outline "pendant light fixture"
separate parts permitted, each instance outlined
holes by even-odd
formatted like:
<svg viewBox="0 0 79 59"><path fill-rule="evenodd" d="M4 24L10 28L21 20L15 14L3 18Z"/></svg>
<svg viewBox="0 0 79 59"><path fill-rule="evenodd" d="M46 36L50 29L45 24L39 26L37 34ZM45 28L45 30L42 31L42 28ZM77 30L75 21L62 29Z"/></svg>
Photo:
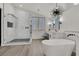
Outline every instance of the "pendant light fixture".
<svg viewBox="0 0 79 59"><path fill-rule="evenodd" d="M63 11L63 9L60 5L59 7L57 2L56 4L56 7L52 10L51 11L51 16L55 16L62 15Z"/></svg>

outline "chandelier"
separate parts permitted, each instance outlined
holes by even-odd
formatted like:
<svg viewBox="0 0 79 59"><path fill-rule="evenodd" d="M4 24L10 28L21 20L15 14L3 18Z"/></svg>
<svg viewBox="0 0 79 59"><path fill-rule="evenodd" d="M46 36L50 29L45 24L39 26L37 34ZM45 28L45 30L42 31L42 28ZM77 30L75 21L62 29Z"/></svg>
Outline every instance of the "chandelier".
<svg viewBox="0 0 79 59"><path fill-rule="evenodd" d="M63 7L62 6L58 6L57 2L56 5L56 9L55 7L52 11L51 9L51 14L49 15L54 16L62 15L63 11Z"/></svg>

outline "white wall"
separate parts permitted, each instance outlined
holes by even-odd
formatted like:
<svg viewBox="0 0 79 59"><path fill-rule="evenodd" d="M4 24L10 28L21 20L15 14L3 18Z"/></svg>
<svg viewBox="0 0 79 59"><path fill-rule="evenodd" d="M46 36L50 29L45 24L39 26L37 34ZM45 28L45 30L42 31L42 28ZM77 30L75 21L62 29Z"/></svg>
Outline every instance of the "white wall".
<svg viewBox="0 0 79 59"><path fill-rule="evenodd" d="M15 14L15 11L13 6L9 3L4 3L4 15L7 15L8 13Z"/></svg>
<svg viewBox="0 0 79 59"><path fill-rule="evenodd" d="M63 21L61 26L61 31L74 31L77 32L77 36L79 34L79 5L78 5L68 11L66 13L64 13L64 15L63 15ZM76 55L79 56L79 40L78 40L78 37L76 41ZM71 32L71 33L74 33L74 32ZM67 32L70 33L70 32ZM77 31L78 31L78 32ZM75 38L76 39L76 38Z"/></svg>
<svg viewBox="0 0 79 59"><path fill-rule="evenodd" d="M79 5L77 6L76 6L69 10L65 12L64 11L63 17L63 21L61 25L61 31L65 30L68 31L79 31Z"/></svg>
<svg viewBox="0 0 79 59"><path fill-rule="evenodd" d="M4 13L4 17L5 16L3 20L4 22L4 27L3 25L4 29L4 43L10 41L14 39L15 33L15 18L14 18L11 16L6 14L15 14L15 11L13 7L11 6L13 5L8 4L4 4L4 11L3 9ZM8 28L7 26L7 22L12 22L13 24L13 28Z"/></svg>
<svg viewBox="0 0 79 59"><path fill-rule="evenodd" d="M3 8L3 4L1 2L0 4L0 8Z"/></svg>

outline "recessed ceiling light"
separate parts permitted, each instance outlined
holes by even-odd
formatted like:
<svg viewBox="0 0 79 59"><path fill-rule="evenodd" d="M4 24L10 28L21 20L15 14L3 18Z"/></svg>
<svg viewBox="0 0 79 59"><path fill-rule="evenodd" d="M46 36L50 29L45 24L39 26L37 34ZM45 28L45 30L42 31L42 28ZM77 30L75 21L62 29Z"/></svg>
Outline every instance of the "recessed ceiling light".
<svg viewBox="0 0 79 59"><path fill-rule="evenodd" d="M74 3L74 5L78 5L79 3Z"/></svg>
<svg viewBox="0 0 79 59"><path fill-rule="evenodd" d="M23 5L19 5L19 7L23 7Z"/></svg>

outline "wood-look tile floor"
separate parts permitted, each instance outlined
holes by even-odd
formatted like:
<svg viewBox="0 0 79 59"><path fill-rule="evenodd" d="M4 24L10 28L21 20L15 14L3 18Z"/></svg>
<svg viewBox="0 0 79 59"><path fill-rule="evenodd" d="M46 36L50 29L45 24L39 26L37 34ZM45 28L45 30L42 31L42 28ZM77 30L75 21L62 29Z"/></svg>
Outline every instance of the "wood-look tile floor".
<svg viewBox="0 0 79 59"><path fill-rule="evenodd" d="M32 44L24 45L12 46L8 46L0 47L0 56L43 56L42 44L41 41L43 40L34 40L33 39Z"/></svg>

